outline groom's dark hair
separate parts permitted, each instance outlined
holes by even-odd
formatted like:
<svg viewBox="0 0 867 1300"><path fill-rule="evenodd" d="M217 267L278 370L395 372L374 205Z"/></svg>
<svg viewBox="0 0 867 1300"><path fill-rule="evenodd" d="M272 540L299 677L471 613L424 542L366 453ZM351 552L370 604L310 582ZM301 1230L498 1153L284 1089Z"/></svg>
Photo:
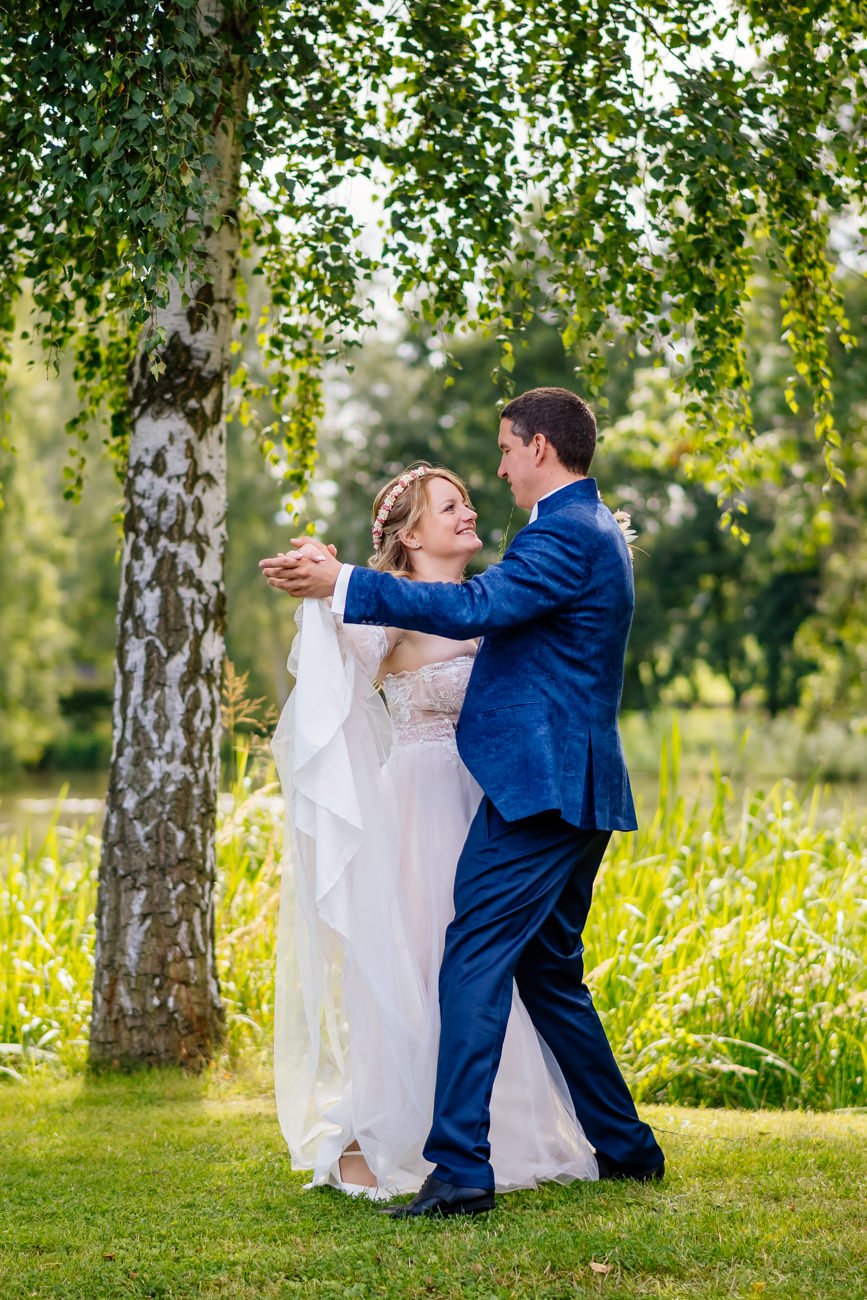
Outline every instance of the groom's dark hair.
<svg viewBox="0 0 867 1300"><path fill-rule="evenodd" d="M545 436L554 448L560 462L566 469L586 475L590 469L596 445L597 431L594 415L587 404L578 396L566 389L555 387L543 387L527 391L509 402L501 411L501 419L512 421L512 433L527 445L537 433Z"/></svg>

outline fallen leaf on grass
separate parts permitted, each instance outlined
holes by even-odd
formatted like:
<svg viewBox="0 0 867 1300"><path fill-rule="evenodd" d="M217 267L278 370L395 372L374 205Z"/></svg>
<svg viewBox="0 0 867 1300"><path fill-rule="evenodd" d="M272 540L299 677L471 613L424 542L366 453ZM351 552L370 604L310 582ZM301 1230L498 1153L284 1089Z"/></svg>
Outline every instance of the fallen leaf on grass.
<svg viewBox="0 0 867 1300"><path fill-rule="evenodd" d="M113 1261L116 1257L114 1253L104 1252L102 1256L104 1260Z"/></svg>
<svg viewBox="0 0 867 1300"><path fill-rule="evenodd" d="M611 1269L611 1266L607 1264L595 1261L590 1261L590 1269L595 1273L604 1275L610 1273Z"/></svg>

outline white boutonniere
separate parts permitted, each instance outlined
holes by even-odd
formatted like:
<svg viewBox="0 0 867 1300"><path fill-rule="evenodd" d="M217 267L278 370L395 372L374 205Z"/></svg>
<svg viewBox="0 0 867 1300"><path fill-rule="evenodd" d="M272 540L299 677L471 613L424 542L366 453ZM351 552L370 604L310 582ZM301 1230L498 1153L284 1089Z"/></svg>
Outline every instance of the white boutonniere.
<svg viewBox="0 0 867 1300"><path fill-rule="evenodd" d="M622 509L619 509L613 512L613 517L620 528L629 551L630 559L634 559L633 552L633 545L637 537L637 532L632 526L630 513Z"/></svg>

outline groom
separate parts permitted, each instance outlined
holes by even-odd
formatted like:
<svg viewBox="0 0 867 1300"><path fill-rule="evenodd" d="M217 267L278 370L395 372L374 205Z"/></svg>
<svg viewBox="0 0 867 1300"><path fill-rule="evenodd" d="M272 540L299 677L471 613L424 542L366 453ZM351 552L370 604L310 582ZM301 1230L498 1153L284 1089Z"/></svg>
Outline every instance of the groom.
<svg viewBox="0 0 867 1300"><path fill-rule="evenodd" d="M461 640L483 635L457 728L458 752L485 792L456 869L454 919L447 931L440 980L441 1029L433 1124L423 1155L436 1166L412 1202L389 1209L395 1217L477 1213L492 1208L494 1181L488 1138L490 1099L511 1006L513 978L539 1034L557 1059L586 1137L596 1149L600 1178L657 1179L664 1173L664 1156L649 1127L639 1119L584 982L582 938L596 875L612 831L635 829L634 809L617 727L624 657L634 600L630 557L620 528L587 476L597 441L594 415L580 397L560 388L539 388L517 397L502 410L499 476L508 482L517 505L532 512L498 564L463 584L415 582L339 563L327 549L264 560L260 566L271 585L301 597L330 598L347 622L403 627Z"/></svg>

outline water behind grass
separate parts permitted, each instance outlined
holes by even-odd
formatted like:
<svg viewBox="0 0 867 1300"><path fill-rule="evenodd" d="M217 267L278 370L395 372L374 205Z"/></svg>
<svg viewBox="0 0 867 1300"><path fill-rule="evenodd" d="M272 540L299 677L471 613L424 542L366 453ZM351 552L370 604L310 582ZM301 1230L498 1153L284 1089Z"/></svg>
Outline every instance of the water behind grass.
<svg viewBox="0 0 867 1300"><path fill-rule="evenodd" d="M637 807L642 821L654 816L658 802L661 753L677 727L682 755L679 774L679 792L709 808L713 803L718 776L727 778L736 798L748 791L767 790L777 781L787 779L799 800L806 800L816 786L822 787L824 816L840 816L844 808L867 810L867 723L827 720L805 729L792 714L773 719L723 708L697 707L684 711L662 710L652 714L628 713L621 718L621 729ZM0 779L0 836L28 832L37 838L45 833L60 808L60 822L73 827L89 822L98 827L103 814L108 772L58 770L24 774L5 786Z"/></svg>

